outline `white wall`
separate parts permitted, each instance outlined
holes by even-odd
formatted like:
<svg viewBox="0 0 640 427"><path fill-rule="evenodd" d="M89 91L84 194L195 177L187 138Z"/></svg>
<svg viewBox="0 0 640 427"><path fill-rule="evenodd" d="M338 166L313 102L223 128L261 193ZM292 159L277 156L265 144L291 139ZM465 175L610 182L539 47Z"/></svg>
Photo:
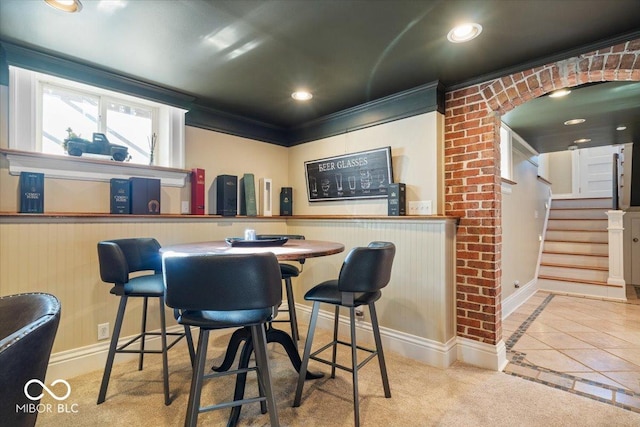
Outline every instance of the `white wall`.
<svg viewBox="0 0 640 427"><path fill-rule="evenodd" d="M502 201L502 295L503 301L526 289L525 286L535 281L541 242L539 238L544 234L545 218L547 209L545 203L549 201L550 194L548 184L537 179L537 166L528 159L532 158L517 150L513 150L512 167L515 185L503 184ZM513 286L516 281L521 285L520 289Z"/></svg>
<svg viewBox="0 0 640 427"><path fill-rule="evenodd" d="M391 146L394 181L407 183L407 201L432 200L433 214L444 214L443 157L443 116L436 112L432 112L397 121L299 145L289 148L289 183L294 192L294 215L333 215L346 214L369 215L387 215L387 199L328 202L309 202L306 185L304 162L332 156L346 154L376 148Z"/></svg>
<svg viewBox="0 0 640 427"><path fill-rule="evenodd" d="M230 135L187 126L185 131L186 147L186 165L187 169L198 168L205 168L205 186L206 190L205 199L206 206L205 213L215 213L215 201L211 199L215 192L211 190L216 176L223 174L236 175L240 179L246 173L253 173L257 190L260 178L272 178L273 192L272 202L274 215L279 215L279 197L280 187L289 186L288 170L289 166L289 156L287 147L279 146Z"/></svg>
<svg viewBox="0 0 640 427"><path fill-rule="evenodd" d="M548 169L549 175L547 179L552 183L551 189L554 195L569 194L573 194L573 166L572 151L561 151L557 152L547 153L546 156L548 160Z"/></svg>

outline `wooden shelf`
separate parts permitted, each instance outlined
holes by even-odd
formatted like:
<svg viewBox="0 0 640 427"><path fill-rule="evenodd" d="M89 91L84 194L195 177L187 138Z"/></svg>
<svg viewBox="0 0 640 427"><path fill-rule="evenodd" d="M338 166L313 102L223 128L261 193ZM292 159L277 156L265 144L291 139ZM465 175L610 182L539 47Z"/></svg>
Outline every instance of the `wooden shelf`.
<svg viewBox="0 0 640 427"><path fill-rule="evenodd" d="M383 221L427 221L458 220L457 217L433 215L425 216L395 216L373 215L305 215L283 216L237 216L174 214L145 215L95 213L49 212L40 214L8 212L0 212L0 221L8 221L12 220L28 222L32 220L70 220L74 219L89 222L93 220L97 222L116 220L121 221L148 221L152 222L181 220L202 221L244 221L295 220L360 220Z"/></svg>

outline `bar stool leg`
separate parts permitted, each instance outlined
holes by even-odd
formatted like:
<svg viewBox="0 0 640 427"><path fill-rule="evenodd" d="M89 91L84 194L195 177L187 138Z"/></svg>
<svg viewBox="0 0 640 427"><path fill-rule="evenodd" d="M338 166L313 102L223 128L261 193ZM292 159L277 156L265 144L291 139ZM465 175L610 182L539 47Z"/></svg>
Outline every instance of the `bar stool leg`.
<svg viewBox="0 0 640 427"><path fill-rule="evenodd" d="M128 297L126 296L121 296L113 332L108 353L98 398L97 403L98 404L104 403L105 399L113 364L117 346L117 344L121 330Z"/></svg>
<svg viewBox="0 0 640 427"><path fill-rule="evenodd" d="M299 341L299 336L295 306L294 296L292 286L291 278L287 277L284 281L285 281L286 292L289 315L290 324L291 324L292 337L294 341Z"/></svg>
<svg viewBox="0 0 640 427"><path fill-rule="evenodd" d="M162 347L163 369L164 393L165 401L165 405L170 405L171 401L169 391L169 380L168 357L167 341L166 328L166 323L165 308L164 297L160 297L159 300L160 317L161 325L161 343Z"/></svg>
<svg viewBox="0 0 640 427"><path fill-rule="evenodd" d="M299 372L299 376L293 406L296 407L300 406L301 397L307 372L308 365L310 358L312 343L319 311L320 303L316 301L313 304L312 312L310 320L308 333L307 335L303 357Z"/></svg>
<svg viewBox="0 0 640 427"><path fill-rule="evenodd" d="M380 334L378 321L375 307L374 303L369 303L369 309L371 317L372 328L374 336L380 369L383 385L385 397L390 399L391 395L389 384L383 350Z"/></svg>
<svg viewBox="0 0 640 427"><path fill-rule="evenodd" d="M267 403L267 408L269 412L271 427L279 427L279 420L274 395L275 395L271 380L268 357L266 349L266 333L263 325L252 325L251 330L254 347L254 351L256 359L256 365L258 369L260 394L264 393Z"/></svg>
<svg viewBox="0 0 640 427"><path fill-rule="evenodd" d="M336 305L334 313L334 323L333 338L332 359L331 378L335 378L335 369L337 354L338 338L339 318L340 306Z"/></svg>
<svg viewBox="0 0 640 427"><path fill-rule="evenodd" d="M204 329L200 329L195 365L193 369L191 385L185 422L185 427L196 427L199 411L204 372L209 335L209 330Z"/></svg>
<svg viewBox="0 0 640 427"><path fill-rule="evenodd" d="M193 343L193 339L189 325L183 325L184 331L184 335L186 339L188 347L190 358L192 369L195 362L195 352ZM178 321L181 314L180 310L174 308L173 311L175 320Z"/></svg>
<svg viewBox="0 0 640 427"><path fill-rule="evenodd" d="M359 404L358 381L358 368L357 357L356 336L355 313L355 307L349 307L350 326L352 362L352 373L353 389L354 409L354 413L355 427L359 427Z"/></svg>
<svg viewBox="0 0 640 427"><path fill-rule="evenodd" d="M141 328L141 340L140 345L139 364L138 369L141 370L143 369L144 351L145 351L146 335L147 312L148 306L148 297L144 297L143 300L142 321Z"/></svg>
<svg viewBox="0 0 640 427"><path fill-rule="evenodd" d="M189 326L185 325L184 327L186 340L187 342L190 357L192 368L194 367L196 357L195 356L194 344L192 335L191 330Z"/></svg>

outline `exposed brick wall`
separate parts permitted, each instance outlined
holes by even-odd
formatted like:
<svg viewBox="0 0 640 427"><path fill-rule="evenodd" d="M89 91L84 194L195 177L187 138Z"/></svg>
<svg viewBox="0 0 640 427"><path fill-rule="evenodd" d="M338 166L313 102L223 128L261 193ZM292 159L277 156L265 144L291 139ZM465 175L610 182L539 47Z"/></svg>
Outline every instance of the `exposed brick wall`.
<svg viewBox="0 0 640 427"><path fill-rule="evenodd" d="M501 191L499 138L500 116L525 102L557 89L593 82L610 81L640 81L640 39L525 71L447 93L445 101L445 214L460 217L456 246L457 268L456 283L457 335L495 345L502 339L501 320Z"/></svg>

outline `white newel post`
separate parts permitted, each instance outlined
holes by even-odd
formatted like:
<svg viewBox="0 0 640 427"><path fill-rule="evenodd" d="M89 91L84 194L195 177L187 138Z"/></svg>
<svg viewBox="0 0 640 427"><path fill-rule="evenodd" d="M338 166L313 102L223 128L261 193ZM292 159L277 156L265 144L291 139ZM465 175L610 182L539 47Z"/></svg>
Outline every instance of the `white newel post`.
<svg viewBox="0 0 640 427"><path fill-rule="evenodd" d="M624 211L618 210L610 210L606 212L608 219L608 236L609 268L609 276L607 282L610 285L625 286L623 263L623 219Z"/></svg>

